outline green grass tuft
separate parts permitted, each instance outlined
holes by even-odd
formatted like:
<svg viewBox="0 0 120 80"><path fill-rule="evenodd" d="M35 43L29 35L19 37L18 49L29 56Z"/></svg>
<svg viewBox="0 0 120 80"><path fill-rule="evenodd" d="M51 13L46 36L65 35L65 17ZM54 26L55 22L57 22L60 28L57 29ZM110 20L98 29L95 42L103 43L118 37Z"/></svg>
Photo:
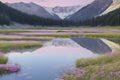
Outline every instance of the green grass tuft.
<svg viewBox="0 0 120 80"><path fill-rule="evenodd" d="M17 50L26 49L38 47L42 47L42 45L37 43L0 43L0 51L3 52L7 52L13 50Z"/></svg>
<svg viewBox="0 0 120 80"><path fill-rule="evenodd" d="M4 64L7 63L8 59L8 58L0 54L0 64Z"/></svg>

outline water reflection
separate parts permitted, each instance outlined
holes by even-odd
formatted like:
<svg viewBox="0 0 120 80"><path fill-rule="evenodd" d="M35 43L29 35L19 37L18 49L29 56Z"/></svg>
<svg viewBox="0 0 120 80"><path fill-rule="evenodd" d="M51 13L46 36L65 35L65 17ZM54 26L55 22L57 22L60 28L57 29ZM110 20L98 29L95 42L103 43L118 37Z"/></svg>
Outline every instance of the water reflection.
<svg viewBox="0 0 120 80"><path fill-rule="evenodd" d="M46 47L40 48L32 52L26 52L22 53L18 52L12 52L8 54L7 54L9 58L9 62L7 63L16 63L20 65L21 67L21 71L17 73L3 76L0 79L1 80L53 80L61 74L62 72L70 67L75 66L75 61L80 58L94 57L98 55L96 54L95 54L90 51L86 49L81 47L82 48L78 47L80 48L74 47L64 47L58 46L60 47L51 46Z"/></svg>

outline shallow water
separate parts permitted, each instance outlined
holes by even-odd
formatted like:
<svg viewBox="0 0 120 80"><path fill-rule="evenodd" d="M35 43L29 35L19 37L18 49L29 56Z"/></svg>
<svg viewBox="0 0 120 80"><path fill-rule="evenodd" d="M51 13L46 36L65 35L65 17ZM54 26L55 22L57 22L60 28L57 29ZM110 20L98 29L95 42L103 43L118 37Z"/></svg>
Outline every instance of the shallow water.
<svg viewBox="0 0 120 80"><path fill-rule="evenodd" d="M47 47L40 48L32 52L26 52L22 53L18 52L12 52L7 54L8 58L9 56L9 62L7 63L15 63L21 66L21 70L17 73L6 75L5 75L1 77L0 76L0 80L54 80L63 73L63 71L67 70L68 68L76 66L75 65L75 61L78 59L82 58L93 57L97 56L97 54L95 54L92 52L86 49L81 47L82 48L78 47L65 47L57 46L59 47L51 46L45 46Z"/></svg>

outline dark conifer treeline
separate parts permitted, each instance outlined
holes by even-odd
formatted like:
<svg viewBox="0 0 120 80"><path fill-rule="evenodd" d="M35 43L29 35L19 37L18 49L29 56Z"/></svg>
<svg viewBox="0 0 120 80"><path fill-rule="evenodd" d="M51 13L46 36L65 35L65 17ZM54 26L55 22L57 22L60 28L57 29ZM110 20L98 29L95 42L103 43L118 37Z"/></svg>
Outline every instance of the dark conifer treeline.
<svg viewBox="0 0 120 80"><path fill-rule="evenodd" d="M92 26L99 26L97 25L104 26L108 25L112 26L116 26L120 25L120 8L116 10L109 13L105 15L94 18L84 21L79 22L79 25Z"/></svg>
<svg viewBox="0 0 120 80"><path fill-rule="evenodd" d="M6 15L3 13L2 15L0 12L0 24L3 25L5 24L8 25L10 24L10 18Z"/></svg>
<svg viewBox="0 0 120 80"><path fill-rule="evenodd" d="M33 15L29 15L25 13L19 11L15 9L11 8L4 4L5 3L0 2L0 25L4 25L5 24L9 25L12 21L15 22L17 22L23 24L38 25L53 26L57 26L55 25L62 26L84 26L82 25L87 26L98 26L98 25L102 26L109 25L113 26L120 25L120 9L118 9L109 13L105 15L94 18L84 21L80 21L75 23L75 22L63 20L58 20L48 19L40 17Z"/></svg>
<svg viewBox="0 0 120 80"><path fill-rule="evenodd" d="M67 26L72 25L72 22L67 21L59 20L48 19L40 17L33 15L29 15L25 13L19 11L15 9L11 8L4 4L5 3L0 2L0 24L10 24L11 20L12 21L24 24L37 25L43 25L52 26L56 25L63 26Z"/></svg>

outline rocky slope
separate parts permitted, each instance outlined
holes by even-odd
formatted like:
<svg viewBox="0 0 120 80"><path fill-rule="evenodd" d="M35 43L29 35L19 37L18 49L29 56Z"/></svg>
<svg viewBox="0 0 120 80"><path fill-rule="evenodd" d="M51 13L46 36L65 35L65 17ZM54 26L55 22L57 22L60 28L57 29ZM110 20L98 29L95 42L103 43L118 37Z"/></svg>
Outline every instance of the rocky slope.
<svg viewBox="0 0 120 80"><path fill-rule="evenodd" d="M71 20L77 22L82 20L86 20L97 16L101 14L103 12L111 5L113 1L111 0L95 0L94 2L84 7L80 10L74 14L68 19L66 20Z"/></svg>
<svg viewBox="0 0 120 80"><path fill-rule="evenodd" d="M119 8L120 8L120 0L113 0L113 3L100 15L102 15L106 14Z"/></svg>
<svg viewBox="0 0 120 80"><path fill-rule="evenodd" d="M26 3L21 2L17 3L6 3L7 6L8 4L8 6L23 12L29 14L35 15L41 17L46 18L59 19L59 17L58 16L54 14L52 15L47 12L43 7L31 2L32 3Z"/></svg>

